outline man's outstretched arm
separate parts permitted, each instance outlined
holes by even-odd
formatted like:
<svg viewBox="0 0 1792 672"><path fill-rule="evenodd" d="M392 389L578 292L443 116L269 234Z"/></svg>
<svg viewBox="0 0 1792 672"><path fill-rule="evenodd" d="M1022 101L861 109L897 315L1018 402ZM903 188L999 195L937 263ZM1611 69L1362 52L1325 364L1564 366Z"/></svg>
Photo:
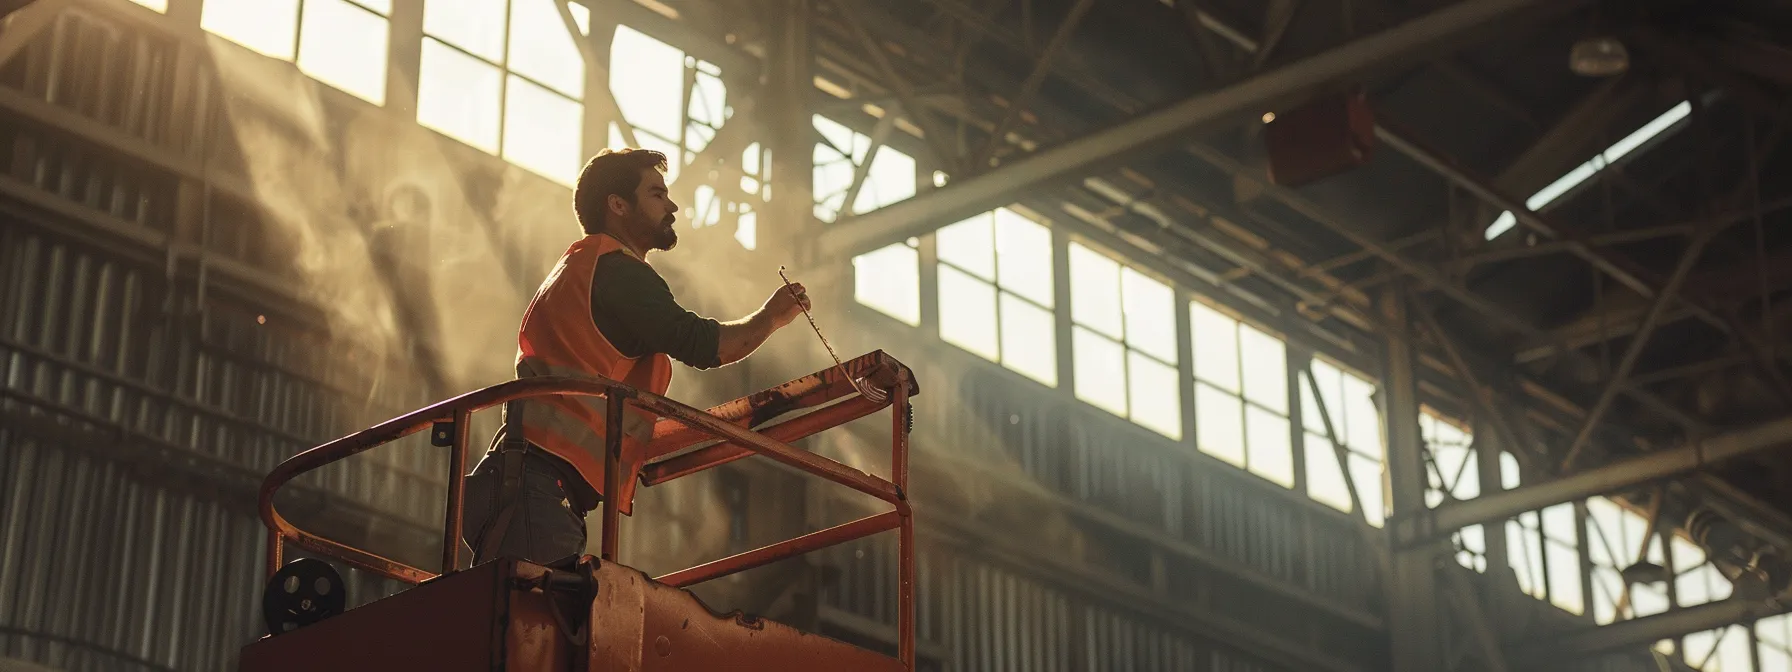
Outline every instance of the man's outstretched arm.
<svg viewBox="0 0 1792 672"><path fill-rule="evenodd" d="M789 324L810 305L805 288L799 283L776 289L757 312L736 321L721 323L717 353L721 364L725 365L740 361L758 349L774 332Z"/></svg>
<svg viewBox="0 0 1792 672"><path fill-rule="evenodd" d="M801 284L778 288L757 311L739 320L723 323L696 315L678 304L664 280L646 264L619 252L601 256L595 269L592 286L592 317L598 329L625 357L638 357L653 353L664 353L694 368L707 369L739 361L755 351L774 332L793 321L810 303Z"/></svg>

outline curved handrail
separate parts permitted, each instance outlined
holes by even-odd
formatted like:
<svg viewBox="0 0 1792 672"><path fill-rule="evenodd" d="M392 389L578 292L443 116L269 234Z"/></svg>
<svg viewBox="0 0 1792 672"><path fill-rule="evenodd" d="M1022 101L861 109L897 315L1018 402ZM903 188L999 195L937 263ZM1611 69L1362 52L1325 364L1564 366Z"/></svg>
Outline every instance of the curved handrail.
<svg viewBox="0 0 1792 672"><path fill-rule="evenodd" d="M910 371L879 350L832 370L825 371L719 406L717 415L604 377L581 378L554 376L513 380L460 395L301 452L277 465L262 482L259 513L268 530L267 571L270 578L281 566L286 541L383 576L415 584L437 578L437 574L302 530L280 514L273 501L280 488L298 476L410 435L444 421L452 423L449 491L444 528L443 566L447 572L458 566L466 450L471 413L515 400L554 395L606 397L609 426L606 439L606 497L603 503L604 558L614 559L622 461L620 419L625 406L633 405L663 418L655 427L655 440L637 448L646 458L667 457L659 462L630 461L629 470L649 486L756 453L886 501L894 510L660 577L668 585L685 586L889 529L899 530L899 659L913 669L914 651L912 512L907 500L909 397L917 391ZM785 443L870 414L885 407L893 408L891 481ZM883 399L865 397L857 380L843 388L840 376L873 378L876 371ZM783 413L810 407L810 412L758 431L746 428ZM721 440L705 449L665 456L704 440Z"/></svg>

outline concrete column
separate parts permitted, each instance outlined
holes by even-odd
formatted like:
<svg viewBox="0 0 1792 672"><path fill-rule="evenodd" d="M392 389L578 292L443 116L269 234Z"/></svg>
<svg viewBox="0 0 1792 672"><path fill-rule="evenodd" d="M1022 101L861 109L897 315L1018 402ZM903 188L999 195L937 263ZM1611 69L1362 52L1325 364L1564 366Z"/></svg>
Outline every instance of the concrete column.
<svg viewBox="0 0 1792 672"><path fill-rule="evenodd" d="M1394 672L1434 672L1445 669L1440 643L1437 575L1434 567L1440 546L1436 543L1398 549L1393 553L1389 591L1389 632ZM1386 342L1386 357L1381 392L1392 508L1396 520L1425 510L1424 494L1427 484L1420 431L1414 353L1405 339L1389 338ZM1383 291L1379 304L1386 322L1397 326L1409 324L1405 294L1397 283Z"/></svg>
<svg viewBox="0 0 1792 672"><path fill-rule="evenodd" d="M805 266L816 267L825 264L846 263L846 259L817 259L812 256L812 235L818 228L813 213L812 155L814 134L809 103L813 96L812 56L810 46L810 27L812 8L810 0L779 0L771 5L775 20L766 60L764 93L761 104L767 139L765 146L771 153L771 174L772 198L765 216L759 220L759 236L763 249L786 249L797 251Z"/></svg>

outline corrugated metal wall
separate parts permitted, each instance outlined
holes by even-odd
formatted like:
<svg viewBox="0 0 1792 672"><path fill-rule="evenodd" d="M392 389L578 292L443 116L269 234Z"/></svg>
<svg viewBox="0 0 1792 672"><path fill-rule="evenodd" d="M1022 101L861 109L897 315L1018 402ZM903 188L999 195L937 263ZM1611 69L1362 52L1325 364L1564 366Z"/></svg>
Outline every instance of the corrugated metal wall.
<svg viewBox="0 0 1792 672"><path fill-rule="evenodd" d="M0 287L0 655L72 670L230 670L237 648L259 634L263 529L255 515L253 493L262 475L290 454L423 403L418 388L374 362L341 362L351 351L297 325L275 296L259 302L167 248L182 190L177 177L82 139L9 119L0 128ZM179 79L176 67L197 67L173 42L70 9L0 73L0 95L21 96L102 124L107 132L179 158L198 156L198 133L214 101L207 76ZM362 457L305 480L298 516L407 540L436 538L441 506L442 452L408 447ZM239 208L216 207L215 224L244 235L211 240L222 259L274 269L248 241L260 224ZM393 592L397 586L349 571L350 599L358 603Z"/></svg>
<svg viewBox="0 0 1792 672"><path fill-rule="evenodd" d="M0 494L0 654L72 669L226 669L237 647L255 636L263 530L254 513L253 489L274 463L384 411L371 407L345 412L340 389L283 367L304 344L283 344L276 329L248 341L222 303L202 318L165 319L166 277L91 248L26 231L15 220L0 224L0 394ZM430 535L440 511L440 454L418 450L348 463L308 484L331 495L339 508L360 510L368 522ZM394 587L363 585L351 593L361 599L387 593Z"/></svg>
<svg viewBox="0 0 1792 672"><path fill-rule="evenodd" d="M1145 615L1112 600L1097 600L1048 580L1042 580L947 545L923 544L918 556L917 633L923 652L943 652L943 658L927 661L943 669L1013 672L1180 670L1208 672L1276 672L1282 669L1227 644ZM896 613L894 542L886 537L876 537L825 551L820 559L842 570L839 582L822 592L823 605L879 623L894 624Z"/></svg>

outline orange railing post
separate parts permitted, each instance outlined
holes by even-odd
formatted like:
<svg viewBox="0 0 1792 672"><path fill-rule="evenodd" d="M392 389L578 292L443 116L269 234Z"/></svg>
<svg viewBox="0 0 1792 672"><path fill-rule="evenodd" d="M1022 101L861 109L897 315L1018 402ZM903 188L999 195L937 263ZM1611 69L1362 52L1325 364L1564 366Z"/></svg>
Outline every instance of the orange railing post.
<svg viewBox="0 0 1792 672"><path fill-rule="evenodd" d="M898 509L900 519L898 545L898 660L912 671L916 663L914 542L912 512L907 506ZM907 499L910 405L908 372L900 371L892 396L892 439L891 478L903 498Z"/></svg>
<svg viewBox="0 0 1792 672"><path fill-rule="evenodd" d="M454 412L452 422L453 435L450 445L448 488L445 516L441 574L445 574L459 570L464 507L465 463L469 440L471 411L461 409Z"/></svg>
<svg viewBox="0 0 1792 672"><path fill-rule="evenodd" d="M619 540L619 504L621 484L621 446L623 434L623 422L626 398L613 386L607 395L606 409L605 490L602 505L602 536L600 556L605 561L614 562L617 556Z"/></svg>

